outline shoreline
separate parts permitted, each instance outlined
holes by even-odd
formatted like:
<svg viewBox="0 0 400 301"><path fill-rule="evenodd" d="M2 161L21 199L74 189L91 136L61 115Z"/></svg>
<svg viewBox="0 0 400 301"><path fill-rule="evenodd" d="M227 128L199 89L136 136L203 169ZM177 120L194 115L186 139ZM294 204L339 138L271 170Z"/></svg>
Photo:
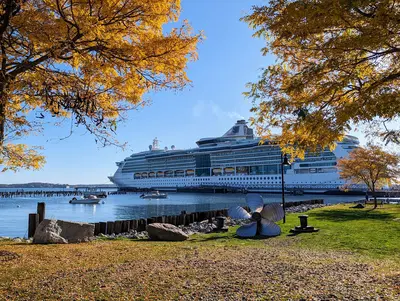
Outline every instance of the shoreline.
<svg viewBox="0 0 400 301"><path fill-rule="evenodd" d="M189 226L181 225L177 226L189 235L201 233L213 233L213 230L217 228L217 223L215 219L216 218L212 218L213 223L209 223L207 219L202 220L204 221L189 223ZM141 231L131 230L127 232L116 234L103 234L101 233L95 236L94 235L95 239L104 238L112 239L119 238L139 239L143 239L148 238L147 231ZM286 208L286 214L297 213L302 213L317 208L342 204L354 203L352 202L341 202L343 203L331 204L303 204ZM0 236L0 241L8 240L20 243L31 243L33 238ZM240 225L244 224L242 220L234 220L227 217L225 224L226 226L231 227Z"/></svg>

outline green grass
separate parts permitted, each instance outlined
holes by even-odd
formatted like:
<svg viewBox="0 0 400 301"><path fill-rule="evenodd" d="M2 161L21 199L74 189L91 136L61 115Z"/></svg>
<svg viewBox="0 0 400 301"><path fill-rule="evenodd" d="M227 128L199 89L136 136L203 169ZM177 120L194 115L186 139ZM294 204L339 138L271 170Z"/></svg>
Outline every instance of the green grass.
<svg viewBox="0 0 400 301"><path fill-rule="evenodd" d="M223 245L264 246L270 240L281 240L290 242L292 246L317 250L331 250L350 251L361 255L365 255L376 258L384 258L389 257L400 261L399 255L400 245L400 220L395 221L396 218L400 218L400 205L386 205L373 210L371 208L361 209L350 209L351 204L326 207L312 210L307 213L308 217L308 224L320 229L319 232L309 233L304 233L294 236L290 233L290 229L300 224L298 216L305 214L288 214L286 218L286 223L278 222L282 229L282 235L276 238L262 239L258 238L252 239L245 239L237 238L235 234L237 227L231 227L227 233L219 233L204 235L196 235L189 241L193 244L200 243L209 243Z"/></svg>

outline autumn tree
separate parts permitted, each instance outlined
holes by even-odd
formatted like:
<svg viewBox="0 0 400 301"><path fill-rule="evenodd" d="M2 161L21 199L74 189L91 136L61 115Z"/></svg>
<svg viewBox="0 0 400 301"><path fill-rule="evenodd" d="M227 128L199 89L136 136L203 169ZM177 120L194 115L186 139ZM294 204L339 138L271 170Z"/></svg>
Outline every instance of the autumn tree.
<svg viewBox="0 0 400 301"><path fill-rule="evenodd" d="M82 126L95 136L96 141L104 145L116 142L113 136L117 123L124 117L124 112L144 104L143 95L150 90L183 88L189 81L185 71L188 61L196 60L196 45L202 35L193 35L187 22L178 28L168 31L163 27L167 22L177 21L180 11L180 0L0 0L0 165L3 169L38 168L43 164L44 158L34 148L15 142L24 136L40 130L45 122L72 120L74 125Z"/></svg>
<svg viewBox="0 0 400 301"><path fill-rule="evenodd" d="M396 154L383 151L379 146L369 145L364 148L357 148L350 152L349 157L339 160L338 165L338 170L339 168L341 178L348 180L352 183L364 183L372 193L374 198L374 208L377 208L376 190L381 188L388 183L395 181L400 177L400 171L399 167L400 161L400 157Z"/></svg>
<svg viewBox="0 0 400 301"><path fill-rule="evenodd" d="M258 81L249 85L249 90L244 94L253 99L255 116L252 120L262 137L269 138L271 128L278 127L282 129L280 140L283 147L289 145L297 147L299 153L303 154L305 149L314 149L318 146L333 147L335 141L342 139L352 124L356 125L379 121L384 122L396 120L400 114L400 4L398 0L270 0L268 5L254 7L252 13L242 19L255 29L255 36L265 38L266 46L262 49L263 55L272 54L276 57L276 63L265 68ZM387 141L392 140L400 143L398 128L389 129L382 132Z"/></svg>

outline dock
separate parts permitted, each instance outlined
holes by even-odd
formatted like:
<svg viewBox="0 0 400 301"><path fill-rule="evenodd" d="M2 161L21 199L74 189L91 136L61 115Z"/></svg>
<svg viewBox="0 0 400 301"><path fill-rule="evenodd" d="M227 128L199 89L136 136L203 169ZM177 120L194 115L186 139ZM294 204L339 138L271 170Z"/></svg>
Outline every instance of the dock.
<svg viewBox="0 0 400 301"><path fill-rule="evenodd" d="M32 191L28 191L20 190L22 191L4 192L0 192L0 198L7 198L28 197L36 197L40 198L47 197L53 197L72 196L79 196L83 195L83 191L76 190L72 191L63 191L59 190L53 191L38 190Z"/></svg>

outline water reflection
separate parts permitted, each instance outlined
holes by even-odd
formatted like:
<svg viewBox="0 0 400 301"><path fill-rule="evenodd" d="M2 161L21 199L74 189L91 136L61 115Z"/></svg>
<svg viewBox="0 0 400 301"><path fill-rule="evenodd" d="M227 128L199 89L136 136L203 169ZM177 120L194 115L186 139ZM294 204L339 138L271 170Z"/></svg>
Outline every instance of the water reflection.
<svg viewBox="0 0 400 301"><path fill-rule="evenodd" d="M179 215L183 209L188 212L192 212L209 211L214 209L221 209L224 207L223 204L217 204L213 205L209 203L203 204L191 204L185 205L163 204L153 204L145 206L117 206L115 209L115 213L116 219L137 219L151 217L167 215Z"/></svg>

